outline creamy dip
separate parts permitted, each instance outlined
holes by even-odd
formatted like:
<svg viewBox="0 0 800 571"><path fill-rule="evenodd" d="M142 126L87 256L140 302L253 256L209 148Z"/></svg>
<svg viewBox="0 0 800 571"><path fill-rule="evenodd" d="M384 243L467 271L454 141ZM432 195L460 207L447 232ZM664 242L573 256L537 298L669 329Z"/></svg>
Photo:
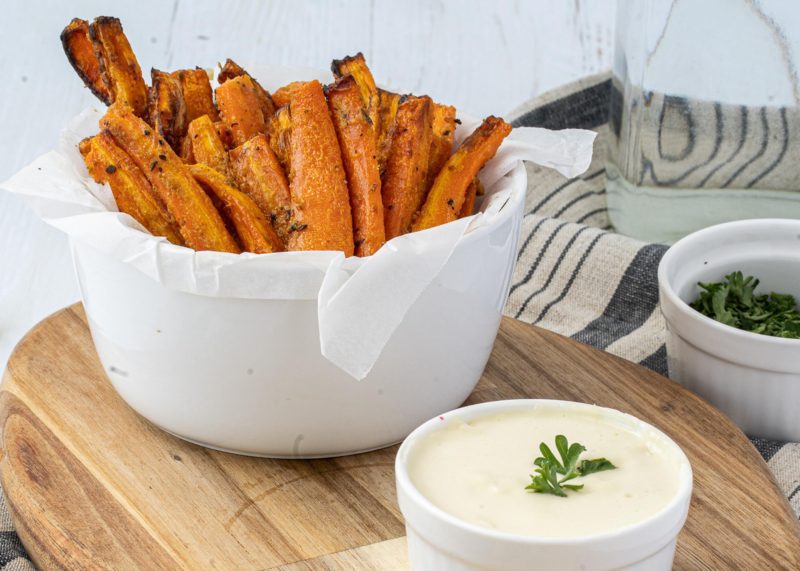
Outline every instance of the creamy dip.
<svg viewBox="0 0 800 571"><path fill-rule="evenodd" d="M442 426L415 443L408 460L409 477L419 491L442 510L473 524L508 533L547 537L577 537L610 531L646 519L662 509L678 492L683 461L670 441L654 430L642 430L625 418L617 419L602 408L584 410L553 405L523 410L491 413L467 422L454 417L442 420ZM539 444L544 441L558 456L553 439L563 433L571 443L579 442L587 448L580 460L605 457L615 465L616 469L591 474L568 482L585 485L581 491L567 491L568 497L525 491L535 467L532 461L540 455Z"/></svg>

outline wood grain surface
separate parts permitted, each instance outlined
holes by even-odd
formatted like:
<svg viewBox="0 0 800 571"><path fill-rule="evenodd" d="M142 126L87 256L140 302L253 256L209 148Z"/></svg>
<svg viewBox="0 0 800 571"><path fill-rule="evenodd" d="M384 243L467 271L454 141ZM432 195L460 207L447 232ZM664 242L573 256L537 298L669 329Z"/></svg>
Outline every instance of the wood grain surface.
<svg viewBox="0 0 800 571"><path fill-rule="evenodd" d="M163 433L133 412L113 391L95 354L81 306L72 306L43 321L22 340L11 358L0 393L1 446L0 477L19 536L40 568L99 569L402 569L407 565L403 522L395 500L393 463L396 447L365 454L326 460L300 461L249 458L204 449ZM800 569L800 528L762 459L743 434L725 417L702 400L655 373L592 348L520 322L504 319L493 353L482 380L468 402L524 397L569 399L614 407L649 421L674 438L687 453L694 469L695 487L688 522L680 535L675 563L677 569Z"/></svg>

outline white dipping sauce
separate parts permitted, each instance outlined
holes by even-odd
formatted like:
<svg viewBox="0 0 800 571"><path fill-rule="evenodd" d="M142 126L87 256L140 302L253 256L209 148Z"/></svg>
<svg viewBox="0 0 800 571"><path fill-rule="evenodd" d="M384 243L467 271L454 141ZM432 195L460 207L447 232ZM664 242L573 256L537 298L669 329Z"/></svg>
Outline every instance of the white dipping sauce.
<svg viewBox="0 0 800 571"><path fill-rule="evenodd" d="M417 441L408 461L409 474L412 482L422 494L441 509L465 521L491 529L521 535L548 537L577 537L610 531L647 519L665 507L678 493L681 460L670 446L671 442L658 432L636 425L634 419L616 418L600 408L584 411L549 406L532 409L488 414L466 422L456 418L443 419L441 427ZM581 491L566 491L567 498L525 490L535 469L532 461L540 455L539 444L544 441L560 460L554 441L557 434L565 434L570 444L578 442L587 448L579 460L605 457L618 468L574 479L567 483L585 485Z"/></svg>

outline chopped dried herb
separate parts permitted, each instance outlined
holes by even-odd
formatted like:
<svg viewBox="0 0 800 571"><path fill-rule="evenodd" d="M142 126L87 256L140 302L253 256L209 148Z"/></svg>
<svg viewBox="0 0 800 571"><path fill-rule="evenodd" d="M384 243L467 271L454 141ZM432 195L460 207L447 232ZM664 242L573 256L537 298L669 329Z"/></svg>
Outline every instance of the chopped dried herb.
<svg viewBox="0 0 800 571"><path fill-rule="evenodd" d="M108 174L113 174L117 169L115 165L108 165L105 170Z"/></svg>

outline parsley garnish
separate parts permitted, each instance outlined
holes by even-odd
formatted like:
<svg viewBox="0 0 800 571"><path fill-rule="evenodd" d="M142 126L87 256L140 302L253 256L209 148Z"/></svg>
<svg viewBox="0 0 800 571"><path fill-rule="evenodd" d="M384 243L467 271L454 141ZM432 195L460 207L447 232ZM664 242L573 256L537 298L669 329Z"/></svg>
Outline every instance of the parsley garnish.
<svg viewBox="0 0 800 571"><path fill-rule="evenodd" d="M794 339L800 339L800 312L797 308L795 298L791 295L772 293L755 296L754 292L760 281L752 276L744 277L740 270L725 276L725 282L713 283L697 283L703 290L695 301L689 305L697 311L722 323L742 330L771 336Z"/></svg>
<svg viewBox="0 0 800 571"><path fill-rule="evenodd" d="M543 441L539 448L542 455L533 461L536 467L535 474L531 475L531 482L525 489L538 493L547 493L563 497L567 496L565 490L577 491L583 488L583 484L565 484L565 482L594 473L617 468L609 460L602 458L584 460L578 463L580 455L587 449L579 443L569 444L567 438L563 435L557 435L555 439L556 448L561 458L560 462L548 446Z"/></svg>

